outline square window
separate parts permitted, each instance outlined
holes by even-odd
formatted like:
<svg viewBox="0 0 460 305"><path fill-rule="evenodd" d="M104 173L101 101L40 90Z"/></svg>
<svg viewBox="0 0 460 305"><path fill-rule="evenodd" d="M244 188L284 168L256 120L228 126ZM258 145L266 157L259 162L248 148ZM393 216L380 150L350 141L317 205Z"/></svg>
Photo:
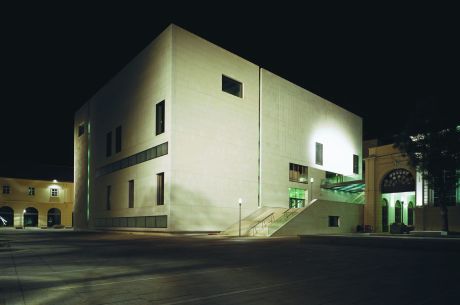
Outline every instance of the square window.
<svg viewBox="0 0 460 305"><path fill-rule="evenodd" d="M228 77L224 75L222 75L222 91L226 92L235 96L242 98L243 92L243 86L241 82L235 80Z"/></svg>
<svg viewBox="0 0 460 305"><path fill-rule="evenodd" d="M3 194L10 194L10 186L8 185L3 185Z"/></svg>
<svg viewBox="0 0 460 305"><path fill-rule="evenodd" d="M340 220L339 216L330 216L328 217L329 219L329 227L339 227L340 225Z"/></svg>
<svg viewBox="0 0 460 305"><path fill-rule="evenodd" d="M56 188L52 188L51 187L50 192L51 197L58 197L59 195L59 190Z"/></svg>
<svg viewBox="0 0 460 305"><path fill-rule="evenodd" d="M28 190L28 195L30 196L34 196L35 194L35 188L33 187L29 187Z"/></svg>

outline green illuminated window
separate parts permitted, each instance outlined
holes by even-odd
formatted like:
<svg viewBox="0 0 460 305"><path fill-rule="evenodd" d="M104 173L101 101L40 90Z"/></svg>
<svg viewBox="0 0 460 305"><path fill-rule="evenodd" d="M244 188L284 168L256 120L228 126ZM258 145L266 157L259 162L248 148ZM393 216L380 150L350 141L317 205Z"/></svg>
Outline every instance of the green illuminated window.
<svg viewBox="0 0 460 305"><path fill-rule="evenodd" d="M289 207L292 208L300 208L305 207L305 191L304 189L296 188L289 188Z"/></svg>

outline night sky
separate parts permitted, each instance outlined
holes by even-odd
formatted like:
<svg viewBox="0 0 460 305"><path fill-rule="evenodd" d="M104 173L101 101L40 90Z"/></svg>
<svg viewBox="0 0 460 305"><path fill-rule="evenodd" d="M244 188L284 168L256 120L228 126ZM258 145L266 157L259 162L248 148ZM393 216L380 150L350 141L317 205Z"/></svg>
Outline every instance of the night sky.
<svg viewBox="0 0 460 305"><path fill-rule="evenodd" d="M410 5L379 6L362 3L353 5L336 5L328 3L322 7L311 6L301 7L282 1L275 7L261 6L253 9L242 3L227 1L215 1L212 7L198 6L194 0L169 7L134 1L118 4L112 3L84 5L79 2L72 5L66 1L53 4L22 4L15 6L2 6L2 37L1 52L2 56L1 127L0 165L22 163L73 166L73 115L88 99L172 22L278 75L363 117L364 121L364 138L386 137L400 131L417 102L428 98L443 107L454 107L458 102L460 21L453 7Z"/></svg>

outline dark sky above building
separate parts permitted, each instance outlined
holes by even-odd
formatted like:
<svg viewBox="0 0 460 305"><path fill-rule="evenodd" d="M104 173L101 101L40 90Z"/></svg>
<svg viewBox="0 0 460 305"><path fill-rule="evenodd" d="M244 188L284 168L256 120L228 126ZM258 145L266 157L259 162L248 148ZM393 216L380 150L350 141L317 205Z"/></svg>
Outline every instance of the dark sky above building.
<svg viewBox="0 0 460 305"><path fill-rule="evenodd" d="M322 7L294 4L283 1L271 8L267 3L253 8L248 6L249 2L215 1L210 5L199 5L194 1L158 6L158 1L95 2L87 4L64 2L52 3L33 2L29 4L3 5L1 22L2 30L1 52L2 56L1 129L0 164L29 163L38 164L73 165L73 116L75 111L170 24L174 23L359 115L364 118L364 138L384 137L399 132L418 100L430 98L441 106L454 108L458 102L459 62L460 51L458 46L460 23L453 7L430 4L392 5L361 3L334 4L329 2Z"/></svg>

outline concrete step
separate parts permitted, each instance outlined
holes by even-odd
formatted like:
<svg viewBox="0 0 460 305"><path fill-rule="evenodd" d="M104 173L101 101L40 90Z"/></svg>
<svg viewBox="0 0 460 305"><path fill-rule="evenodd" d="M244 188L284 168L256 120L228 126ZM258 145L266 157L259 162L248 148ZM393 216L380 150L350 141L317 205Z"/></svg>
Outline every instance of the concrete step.
<svg viewBox="0 0 460 305"><path fill-rule="evenodd" d="M448 234L448 232L444 231L410 231L410 235L416 236L429 237L447 236Z"/></svg>

